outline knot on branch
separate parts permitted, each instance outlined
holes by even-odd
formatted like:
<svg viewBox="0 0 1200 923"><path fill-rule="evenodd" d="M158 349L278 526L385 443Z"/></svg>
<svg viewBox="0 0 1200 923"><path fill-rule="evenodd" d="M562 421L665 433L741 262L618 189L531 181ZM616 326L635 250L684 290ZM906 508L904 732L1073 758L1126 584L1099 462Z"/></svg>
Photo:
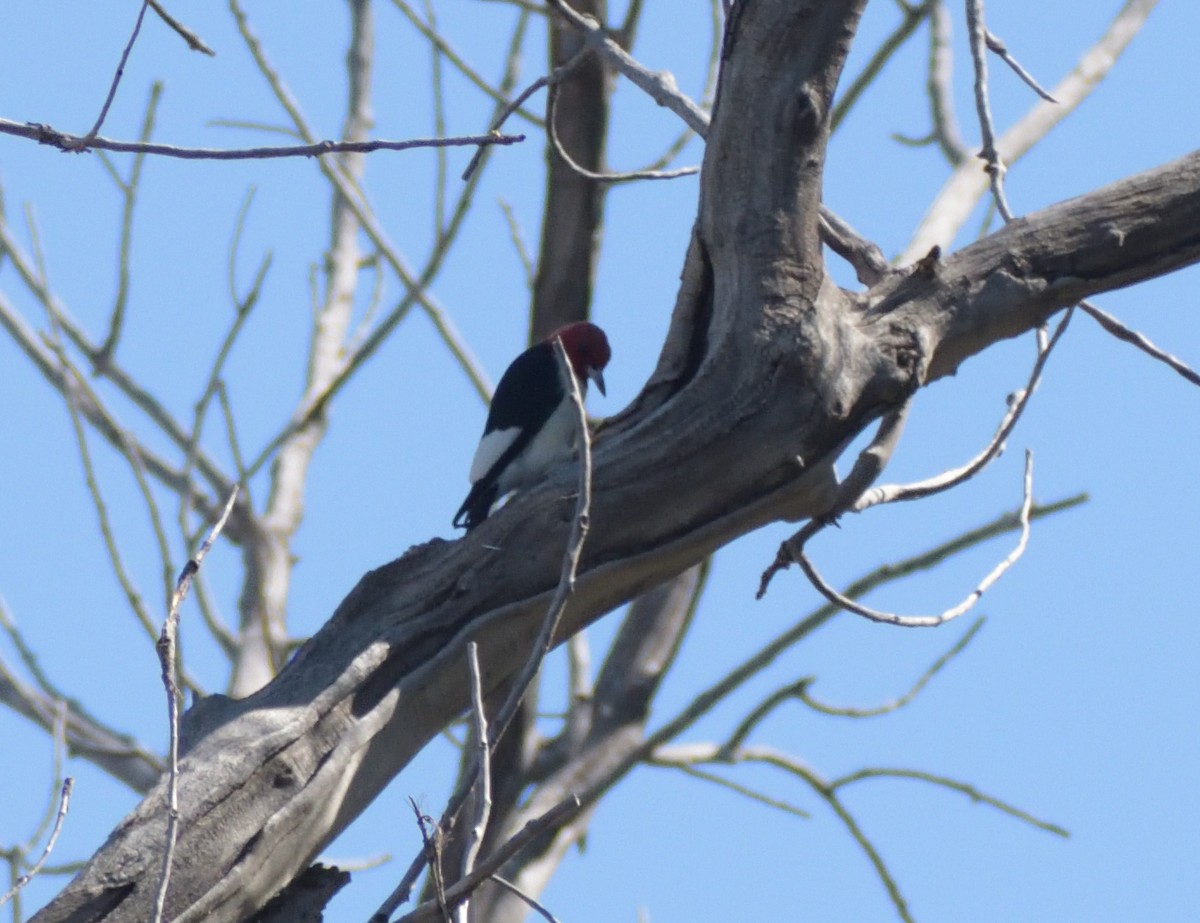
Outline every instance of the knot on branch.
<svg viewBox="0 0 1200 923"><path fill-rule="evenodd" d="M822 96L811 85L805 84L801 88L795 103L794 122L795 142L802 145L814 144L818 139L825 122L826 110Z"/></svg>

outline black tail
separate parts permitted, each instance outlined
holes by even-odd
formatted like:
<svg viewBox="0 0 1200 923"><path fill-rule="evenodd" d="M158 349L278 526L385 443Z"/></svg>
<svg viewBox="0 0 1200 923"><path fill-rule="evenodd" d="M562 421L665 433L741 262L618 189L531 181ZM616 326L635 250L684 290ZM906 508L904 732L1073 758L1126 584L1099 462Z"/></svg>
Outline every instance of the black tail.
<svg viewBox="0 0 1200 923"><path fill-rule="evenodd" d="M465 528L468 532L476 527L486 520L492 507L498 498L498 485L486 477L473 484L471 490L456 514L452 523L455 528Z"/></svg>

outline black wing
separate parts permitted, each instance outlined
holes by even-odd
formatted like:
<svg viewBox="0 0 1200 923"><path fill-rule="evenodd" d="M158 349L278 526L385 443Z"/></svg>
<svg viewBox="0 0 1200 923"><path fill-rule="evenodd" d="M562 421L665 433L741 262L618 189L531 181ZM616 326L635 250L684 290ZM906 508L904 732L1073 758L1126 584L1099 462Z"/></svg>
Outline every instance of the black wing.
<svg viewBox="0 0 1200 923"><path fill-rule="evenodd" d="M541 342L526 350L511 363L499 382L490 407L483 434L485 438L492 432L513 429L521 431L474 484L453 520L453 526L470 530L486 520L492 506L498 499L498 478L505 468L526 449L531 441L547 422L562 399L562 387L557 360L551 343Z"/></svg>

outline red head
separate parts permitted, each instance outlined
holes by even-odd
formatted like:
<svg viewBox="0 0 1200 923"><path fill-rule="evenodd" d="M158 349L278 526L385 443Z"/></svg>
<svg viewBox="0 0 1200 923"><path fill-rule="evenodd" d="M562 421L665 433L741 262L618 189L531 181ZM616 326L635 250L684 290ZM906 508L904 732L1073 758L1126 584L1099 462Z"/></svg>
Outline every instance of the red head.
<svg viewBox="0 0 1200 923"><path fill-rule="evenodd" d="M576 376L583 383L589 378L593 380L602 394L606 394L602 371L611 359L611 350L605 333L597 326L588 322L578 322L560 328L550 339L557 337L561 340Z"/></svg>

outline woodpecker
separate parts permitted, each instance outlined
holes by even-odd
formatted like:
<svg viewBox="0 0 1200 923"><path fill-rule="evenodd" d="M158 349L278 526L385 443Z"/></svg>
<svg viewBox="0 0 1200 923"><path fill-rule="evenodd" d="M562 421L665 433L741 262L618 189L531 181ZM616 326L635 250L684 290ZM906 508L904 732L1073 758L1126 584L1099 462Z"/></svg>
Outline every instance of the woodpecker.
<svg viewBox="0 0 1200 923"><path fill-rule="evenodd" d="M602 373L612 354L605 332L587 321L565 326L519 355L505 371L493 396L485 426L470 469L471 490L452 521L455 528L473 529L487 518L493 505L506 494L536 484L549 469L572 451L575 434L575 421L568 382L563 378L553 342L560 338L583 396L589 379L594 381L603 396L606 392Z"/></svg>

